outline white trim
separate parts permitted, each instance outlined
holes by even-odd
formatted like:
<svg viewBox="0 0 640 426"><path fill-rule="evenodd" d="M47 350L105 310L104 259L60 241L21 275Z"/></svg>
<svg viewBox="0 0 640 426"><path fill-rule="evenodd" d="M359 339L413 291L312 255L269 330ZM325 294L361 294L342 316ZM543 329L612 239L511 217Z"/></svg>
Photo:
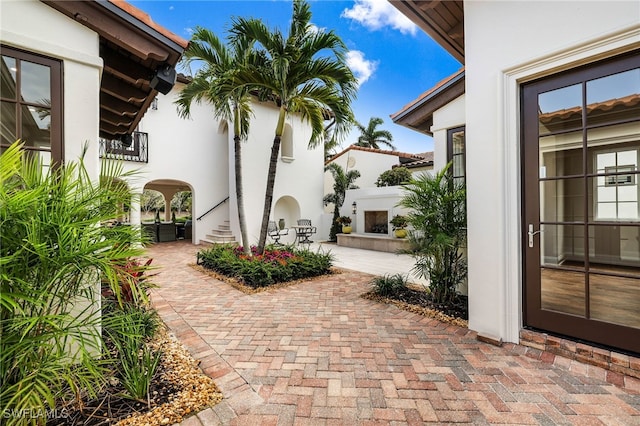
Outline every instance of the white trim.
<svg viewBox="0 0 640 426"><path fill-rule="evenodd" d="M505 340L518 343L520 330L523 324L522 306L523 268L521 219L522 213L520 138L520 84L529 81L627 52L640 48L640 25L635 25L613 33L607 34L582 44L566 47L528 61L505 68L499 77L499 97L502 101L498 111L498 128L501 132L501 144L504 148L502 177L504 184L503 190L506 195L506 201L503 211L505 222L504 244L505 250L501 255L505 265L503 272L503 286L500 290L500 314L504 319L500 331Z"/></svg>

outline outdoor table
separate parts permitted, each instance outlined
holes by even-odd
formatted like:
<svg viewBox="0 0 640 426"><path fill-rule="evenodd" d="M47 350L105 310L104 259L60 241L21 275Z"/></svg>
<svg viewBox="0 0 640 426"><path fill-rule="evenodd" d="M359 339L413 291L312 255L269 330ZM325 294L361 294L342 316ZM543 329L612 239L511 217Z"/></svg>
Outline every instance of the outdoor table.
<svg viewBox="0 0 640 426"><path fill-rule="evenodd" d="M295 230L296 236L294 244L296 240L299 244L309 244L314 242L308 238L314 233L314 226L308 226L294 225L290 227Z"/></svg>

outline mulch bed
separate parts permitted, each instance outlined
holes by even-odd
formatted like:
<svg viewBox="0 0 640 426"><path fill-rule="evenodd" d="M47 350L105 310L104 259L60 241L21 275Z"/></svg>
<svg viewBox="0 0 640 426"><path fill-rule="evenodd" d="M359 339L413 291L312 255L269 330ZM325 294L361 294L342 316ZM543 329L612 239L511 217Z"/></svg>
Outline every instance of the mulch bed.
<svg viewBox="0 0 640 426"><path fill-rule="evenodd" d="M443 322L456 325L461 327L468 328L468 305L466 296L459 295L453 303L447 305L434 303L429 297L429 293L417 286L408 286L407 288L398 290L392 295L385 297L371 291L362 295L363 298L376 301L382 303L392 304L404 310L428 317L436 319Z"/></svg>
<svg viewBox="0 0 640 426"><path fill-rule="evenodd" d="M150 389L150 401L136 401L123 396L123 389L115 377L96 399L83 401L81 406L57 407L57 418L47 420L47 424L57 426L73 426L77 425L90 426L103 426L110 425L127 426L160 425L173 424L182 421L184 417L215 405L222 400L222 395L211 378L205 375L185 348L165 330L161 330L151 344L154 349L162 351L162 358Z"/></svg>

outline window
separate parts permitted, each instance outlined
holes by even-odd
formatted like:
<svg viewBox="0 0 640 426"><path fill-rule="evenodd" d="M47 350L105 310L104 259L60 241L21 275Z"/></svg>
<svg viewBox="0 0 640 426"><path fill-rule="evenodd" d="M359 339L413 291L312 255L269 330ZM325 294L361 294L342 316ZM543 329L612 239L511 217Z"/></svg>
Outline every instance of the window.
<svg viewBox="0 0 640 426"><path fill-rule="evenodd" d="M465 145L465 127L458 127L460 128L449 129L447 133L447 161L452 163L451 172L455 182L459 182L466 186L466 168Z"/></svg>
<svg viewBox="0 0 640 426"><path fill-rule="evenodd" d="M293 132L291 127L289 124L285 124L284 130L281 139L281 160L285 162L291 162L294 160L293 145Z"/></svg>
<svg viewBox="0 0 640 426"><path fill-rule="evenodd" d="M617 151L597 153L595 157L597 177L595 198L596 202L596 218L614 220L633 220L638 219L639 207L639 196L636 175L638 168L638 149L631 150L626 149Z"/></svg>
<svg viewBox="0 0 640 426"><path fill-rule="evenodd" d="M60 61L2 46L0 101L0 149L4 149L20 138L24 143L24 149L38 155L46 166L52 161L61 165L63 158L62 135L62 65Z"/></svg>

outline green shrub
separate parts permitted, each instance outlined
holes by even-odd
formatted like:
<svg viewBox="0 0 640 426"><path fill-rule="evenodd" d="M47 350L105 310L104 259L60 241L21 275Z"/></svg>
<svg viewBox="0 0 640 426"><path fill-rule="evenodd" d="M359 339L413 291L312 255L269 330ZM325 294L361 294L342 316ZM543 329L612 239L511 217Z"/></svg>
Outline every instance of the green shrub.
<svg viewBox="0 0 640 426"><path fill-rule="evenodd" d="M428 279L432 299L438 303L451 303L457 297L457 288L467 277L467 263L464 251L466 244L466 192L462 183L456 181L449 170L451 162L434 177L424 173L403 186L405 193L399 204L411 211L407 219L413 230L409 235L412 248L407 252L416 259L415 271L420 276Z"/></svg>
<svg viewBox="0 0 640 426"><path fill-rule="evenodd" d="M411 180L412 176L411 172L405 167L395 167L390 170L385 171L380 175L375 183L377 187L396 186L409 182Z"/></svg>
<svg viewBox="0 0 640 426"><path fill-rule="evenodd" d="M263 287L277 283L312 277L329 273L334 257L329 253L315 253L308 250L301 249L290 246L283 248L268 246L262 255L257 255L253 246L251 256L244 255L243 248L230 245L217 245L201 251L197 255L198 259L197 263L204 267L215 271L221 274L235 278L254 288Z"/></svg>
<svg viewBox="0 0 640 426"><path fill-rule="evenodd" d="M148 345L148 341L154 335L159 323L159 319L155 311L129 305L121 308L117 307L105 314L103 322L104 332L115 351L112 358L122 385L126 392L125 397L137 400L148 400L149 389L160 361L161 353L153 351Z"/></svg>
<svg viewBox="0 0 640 426"><path fill-rule="evenodd" d="M404 275L400 274L396 274L392 275L388 274L383 275L385 276L378 276L374 278L371 282L371 284L375 293L381 296L390 296L401 290L405 289L407 286L407 279Z"/></svg>
<svg viewBox="0 0 640 426"><path fill-rule="evenodd" d="M100 181L96 182L84 166L82 157L78 163L70 161L56 168L40 163L38 156L21 150L21 144L15 143L0 156L0 228L3 234L0 249L0 402L2 419L7 425L37 423L38 419L25 418L24 413L44 413L55 408L56 402L62 405L98 394L104 382L105 362L99 359L104 343L100 331L100 281L116 295L120 292L118 265L142 253L139 230L129 226L105 226L101 224L123 215L122 206L130 204L132 195L125 185L115 184L131 176L122 172L121 163L102 162ZM139 301L145 297L132 280L130 290Z"/></svg>

